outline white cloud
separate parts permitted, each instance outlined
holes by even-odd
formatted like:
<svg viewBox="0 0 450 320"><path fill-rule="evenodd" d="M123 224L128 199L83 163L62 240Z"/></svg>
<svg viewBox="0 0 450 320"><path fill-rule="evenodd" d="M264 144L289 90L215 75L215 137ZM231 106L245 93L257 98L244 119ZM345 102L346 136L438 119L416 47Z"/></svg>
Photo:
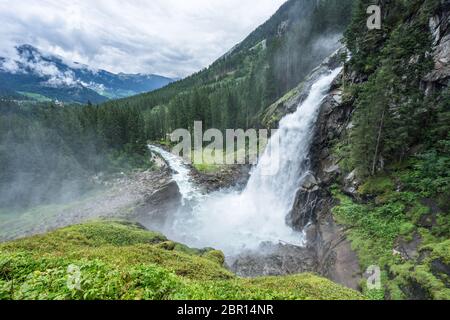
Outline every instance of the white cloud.
<svg viewBox="0 0 450 320"><path fill-rule="evenodd" d="M68 61L75 61L114 72L137 73L154 73L172 76L184 76L207 66L227 51L272 15L285 0L125 0L0 0L0 19L2 26L0 30L0 55L14 56L13 47L18 44L29 43L44 51L59 55Z"/></svg>
<svg viewBox="0 0 450 320"><path fill-rule="evenodd" d="M59 69L55 63L44 60L40 53L34 52L30 55L28 51L24 51L22 54L13 56L15 60L8 58L0 60L0 69L15 74L23 74L32 73L44 79L42 83L43 85L51 87L59 87L63 86L68 87L74 87L82 85L82 84L76 77L73 71L69 70L65 71Z"/></svg>
<svg viewBox="0 0 450 320"><path fill-rule="evenodd" d="M17 62L12 59L7 59L0 61L0 69L13 74L16 74L22 71L17 63Z"/></svg>

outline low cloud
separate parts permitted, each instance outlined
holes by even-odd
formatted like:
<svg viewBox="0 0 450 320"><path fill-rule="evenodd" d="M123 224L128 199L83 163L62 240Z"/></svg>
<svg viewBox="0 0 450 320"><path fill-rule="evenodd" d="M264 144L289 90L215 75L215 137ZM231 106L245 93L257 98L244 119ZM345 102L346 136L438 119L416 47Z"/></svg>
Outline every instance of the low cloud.
<svg viewBox="0 0 450 320"><path fill-rule="evenodd" d="M132 0L128 1L112 0L31 0L24 1L7 0L0 0L0 19L2 26L0 33L0 56L14 57L14 46L26 43L33 45L44 51L64 57L65 61L76 61L100 69L104 69L117 73L153 73L176 77L183 77L207 66L243 39L254 29L270 17L285 0L189 0ZM8 68L14 69L14 65L9 65Z"/></svg>
<svg viewBox="0 0 450 320"><path fill-rule="evenodd" d="M0 62L0 69L13 74L25 74L30 73L38 76L44 79L42 84L51 87L62 87L60 86L72 87L79 86L81 83L76 78L75 74L69 70L60 70L55 63L47 61L40 53L36 52L31 53L26 50L21 53L17 52L13 55L13 58L6 58Z"/></svg>

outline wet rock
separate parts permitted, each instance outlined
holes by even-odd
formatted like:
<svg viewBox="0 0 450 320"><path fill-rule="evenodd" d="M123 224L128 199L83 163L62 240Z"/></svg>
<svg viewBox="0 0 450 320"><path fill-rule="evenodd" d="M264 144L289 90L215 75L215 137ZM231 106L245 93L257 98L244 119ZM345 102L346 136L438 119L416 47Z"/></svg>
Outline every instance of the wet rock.
<svg viewBox="0 0 450 320"><path fill-rule="evenodd" d="M330 93L323 103L314 136L310 155L312 172L305 179L298 191L292 211L286 220L297 230L303 231L306 236L308 250L313 250L317 261L309 266L314 268L307 271L315 272L345 286L355 289L359 289L359 285L362 275L357 255L352 249L350 243L346 238L346 231L336 224L331 210L335 204L330 191L332 185L336 182L340 175L339 159L335 159L330 152L332 143L341 136L350 125L350 121L353 110L351 105L342 104L342 92L333 87ZM359 182L355 171L346 178L347 193L356 195ZM339 78L335 84L338 85Z"/></svg>
<svg viewBox="0 0 450 320"><path fill-rule="evenodd" d="M329 166L324 168L324 172L330 174L338 174L340 173L340 169L339 165L335 164L333 164Z"/></svg>
<svg viewBox="0 0 450 320"><path fill-rule="evenodd" d="M192 179L206 192L209 193L217 191L223 189L235 188L236 189L242 189L246 184L250 176L251 166L249 165L233 165L231 166L227 166L215 173L203 173L196 170L192 167L191 174Z"/></svg>
<svg viewBox="0 0 450 320"><path fill-rule="evenodd" d="M346 230L337 225L330 211L334 204L330 199L323 199L317 210L317 221L313 227L310 226L306 229L307 233L308 246L313 246L317 252L318 260L318 268L314 271L325 277L355 290L360 290L359 286L362 275L358 258L355 252L352 250L350 241L346 237Z"/></svg>
<svg viewBox="0 0 450 320"><path fill-rule="evenodd" d="M314 248L305 248L288 244L281 244L263 243L257 251L248 251L230 259L231 261L230 269L239 276L244 277L267 276L274 276L296 274L316 270L318 261Z"/></svg>
<svg viewBox="0 0 450 320"><path fill-rule="evenodd" d="M354 170L344 178L343 188L343 192L347 195L353 198L358 198L359 194L358 193L358 189L361 183L357 176L357 174L356 170Z"/></svg>
<svg viewBox="0 0 450 320"><path fill-rule="evenodd" d="M310 172L308 172L304 178L303 181L302 188L305 190L310 190L317 186L319 183L315 176Z"/></svg>
<svg viewBox="0 0 450 320"><path fill-rule="evenodd" d="M321 190L316 184L315 187L309 190L302 188L298 191L294 205L293 209L290 213L287 218L287 223L291 226L296 230L301 231L307 226L316 222L315 210L320 200L320 196Z"/></svg>
<svg viewBox="0 0 450 320"><path fill-rule="evenodd" d="M448 288L450 285L450 265L446 263L440 259L436 259L431 262L431 271L433 275L442 280L446 285Z"/></svg>
<svg viewBox="0 0 450 320"><path fill-rule="evenodd" d="M419 283L414 279L409 279L408 283L403 285L400 285L400 288L404 294L408 299L409 300L419 301L428 300L432 300L432 298L426 288L425 288Z"/></svg>
<svg viewBox="0 0 450 320"><path fill-rule="evenodd" d="M408 241L402 237L397 240L396 243L394 250L397 255L401 256L403 260L411 260L416 259L419 255L419 250L418 250L423 241L420 235L421 234L415 233L412 240Z"/></svg>
<svg viewBox="0 0 450 320"><path fill-rule="evenodd" d="M162 186L151 194L146 196L141 206L136 209L132 215L132 219L138 221L151 230L153 228L159 229L164 226L167 220L178 210L181 205L182 197L178 186L175 181L170 181L170 182Z"/></svg>

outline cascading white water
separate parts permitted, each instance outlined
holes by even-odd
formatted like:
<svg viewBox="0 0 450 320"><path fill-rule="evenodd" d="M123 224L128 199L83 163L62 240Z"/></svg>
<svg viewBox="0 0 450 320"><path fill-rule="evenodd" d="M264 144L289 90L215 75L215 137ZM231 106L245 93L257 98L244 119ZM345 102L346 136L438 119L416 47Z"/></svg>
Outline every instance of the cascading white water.
<svg viewBox="0 0 450 320"><path fill-rule="evenodd" d="M289 213L295 200L295 196L303 178L309 169L307 163L314 129L321 104L332 82L342 69L338 68L319 78L312 86L309 94L305 101L300 105L295 113L288 115L281 120L278 132L271 138L267 147L258 164L252 171L250 180L243 192L224 191L205 196L188 212L184 210L180 211L174 220L173 226L167 232L169 237L195 247L212 247L222 250L228 255L233 255L248 249L255 249L263 242L269 241L277 243L281 241L303 246L303 234L294 231L286 223L286 217ZM192 196L193 186L189 181L185 167L179 168L170 154L161 153L180 175L184 176L179 187L184 195ZM267 164L278 166L278 171L267 174Z"/></svg>
<svg viewBox="0 0 450 320"><path fill-rule="evenodd" d="M150 150L155 152L160 155L165 159L169 166L173 171L173 179L177 184L180 190L182 196L183 202L188 201L198 201L205 196L201 194L199 189L192 182L190 178L190 169L188 165L185 160L181 157L175 155L157 146L149 145Z"/></svg>

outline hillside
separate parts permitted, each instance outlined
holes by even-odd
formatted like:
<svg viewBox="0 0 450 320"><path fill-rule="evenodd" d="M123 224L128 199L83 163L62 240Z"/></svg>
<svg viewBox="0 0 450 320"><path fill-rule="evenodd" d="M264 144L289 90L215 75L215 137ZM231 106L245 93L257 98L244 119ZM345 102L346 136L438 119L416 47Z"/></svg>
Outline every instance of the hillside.
<svg viewBox="0 0 450 320"><path fill-rule="evenodd" d="M382 269L385 285L382 296L388 299L450 299L449 278L449 263L450 209L448 201L450 197L449 117L450 107L450 75L448 58L450 54L450 1L410 0L403 3L389 4L385 1L380 1L387 9L383 15L384 25L382 30L373 32L361 28L363 17L362 12L369 1L360 1L354 15L353 21L346 33L346 43L352 54L344 80L345 84L344 95L345 104L354 110L349 127L334 146L344 177L354 171L355 175L342 184L341 191L347 196L334 192L341 204L334 209L337 220L355 227L348 235L360 257L362 267L377 263ZM352 182L355 189L348 189Z"/></svg>
<svg viewBox="0 0 450 320"><path fill-rule="evenodd" d="M38 236L0 245L0 299L28 299L63 300L67 299L98 300L134 300L138 299L159 300L222 300L226 299L265 300L325 300L342 299L361 300L363 296L352 290L344 288L329 281L311 274L306 274L281 278L270 277L251 279L243 279L237 277L223 267L224 259L222 252L209 249L197 250L168 240L163 235L145 230L141 226L124 222L104 222L98 221L59 230L42 236ZM69 285L68 270L72 270L73 280L73 289ZM80 278L76 278L76 270L80 271Z"/></svg>
<svg viewBox="0 0 450 320"><path fill-rule="evenodd" d="M95 70L87 66L74 62L66 62L62 58L40 52L37 48L29 45L23 45L16 48L17 58L12 59L0 57L0 96L12 98L19 100L32 100L40 102L46 102L54 100L69 103L80 103L85 104L89 101L93 103L99 103L111 99L121 98L155 90L167 85L174 80L165 77L154 75L128 74L115 74L102 70Z"/></svg>

